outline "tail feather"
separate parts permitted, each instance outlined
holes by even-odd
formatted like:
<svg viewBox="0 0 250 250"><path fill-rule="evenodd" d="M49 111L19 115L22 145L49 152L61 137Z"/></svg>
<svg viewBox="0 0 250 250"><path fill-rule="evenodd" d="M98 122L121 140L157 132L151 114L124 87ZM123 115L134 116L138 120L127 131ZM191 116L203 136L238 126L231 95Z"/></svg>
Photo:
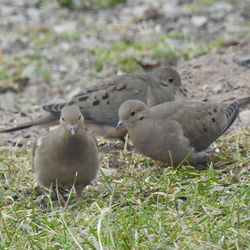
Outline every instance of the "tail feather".
<svg viewBox="0 0 250 250"><path fill-rule="evenodd" d="M51 115L51 114L45 117L38 118L29 122L21 124L15 127L6 129L0 130L0 133L7 133L16 131L21 130L27 128L29 128L36 125L43 125L48 124L52 122L54 122L59 119L59 116L57 115Z"/></svg>
<svg viewBox="0 0 250 250"><path fill-rule="evenodd" d="M68 102L70 103L61 103L53 104L43 105L43 107L42 108L46 111L54 114L58 114L56 115L60 114L61 111L63 107L67 105L71 105L75 103Z"/></svg>
<svg viewBox="0 0 250 250"><path fill-rule="evenodd" d="M236 101L239 108L243 107L249 104L250 104L250 96L247 97L245 97L234 100Z"/></svg>

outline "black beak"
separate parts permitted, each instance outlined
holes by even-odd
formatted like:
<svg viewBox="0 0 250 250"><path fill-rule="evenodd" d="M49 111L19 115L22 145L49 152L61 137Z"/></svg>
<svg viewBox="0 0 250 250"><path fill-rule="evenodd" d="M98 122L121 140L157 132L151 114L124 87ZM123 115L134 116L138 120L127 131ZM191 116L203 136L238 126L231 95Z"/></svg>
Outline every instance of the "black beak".
<svg viewBox="0 0 250 250"><path fill-rule="evenodd" d="M179 86L179 91L186 97L187 96L187 92L182 85L180 88Z"/></svg>
<svg viewBox="0 0 250 250"><path fill-rule="evenodd" d="M128 120L119 120L115 129L116 129L116 131L120 129L120 128L124 126L127 121Z"/></svg>

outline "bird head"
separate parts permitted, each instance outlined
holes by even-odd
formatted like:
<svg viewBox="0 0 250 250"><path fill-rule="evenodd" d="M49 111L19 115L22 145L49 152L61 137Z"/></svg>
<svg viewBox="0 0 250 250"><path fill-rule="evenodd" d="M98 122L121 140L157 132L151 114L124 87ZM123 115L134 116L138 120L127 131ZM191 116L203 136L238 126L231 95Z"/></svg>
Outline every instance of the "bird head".
<svg viewBox="0 0 250 250"><path fill-rule="evenodd" d="M74 105L70 106L66 106L62 109L60 119L60 123L63 127L69 134L69 135L73 136L77 134L83 129L84 123L84 119L79 107L78 107Z"/></svg>
<svg viewBox="0 0 250 250"><path fill-rule="evenodd" d="M116 129L117 130L124 126L128 126L128 122L132 122L138 120L143 120L144 118L143 114L140 112L148 109L148 108L144 102L137 100L132 99L124 102L120 107L118 112L119 120L117 124Z"/></svg>
<svg viewBox="0 0 250 250"><path fill-rule="evenodd" d="M170 88L171 86L175 93L177 90L186 97L187 95L186 90L183 86L181 82L181 78L178 72L175 70L171 68L167 67L161 67L154 70L155 74L159 77L161 81L161 85Z"/></svg>

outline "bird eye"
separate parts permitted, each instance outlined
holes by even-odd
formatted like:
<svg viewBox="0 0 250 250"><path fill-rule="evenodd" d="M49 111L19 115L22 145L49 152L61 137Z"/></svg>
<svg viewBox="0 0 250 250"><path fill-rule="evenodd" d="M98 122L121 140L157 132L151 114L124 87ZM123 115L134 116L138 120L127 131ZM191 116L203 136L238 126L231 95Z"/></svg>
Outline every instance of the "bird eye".
<svg viewBox="0 0 250 250"><path fill-rule="evenodd" d="M168 82L171 83L175 82L174 81L172 77L170 77L169 79L168 77Z"/></svg>
<svg viewBox="0 0 250 250"><path fill-rule="evenodd" d="M81 119L81 115L79 115L79 121Z"/></svg>
<svg viewBox="0 0 250 250"><path fill-rule="evenodd" d="M62 120L65 121L64 117L62 117Z"/></svg>
<svg viewBox="0 0 250 250"><path fill-rule="evenodd" d="M134 110L130 112L130 115L133 116L136 114L136 111Z"/></svg>

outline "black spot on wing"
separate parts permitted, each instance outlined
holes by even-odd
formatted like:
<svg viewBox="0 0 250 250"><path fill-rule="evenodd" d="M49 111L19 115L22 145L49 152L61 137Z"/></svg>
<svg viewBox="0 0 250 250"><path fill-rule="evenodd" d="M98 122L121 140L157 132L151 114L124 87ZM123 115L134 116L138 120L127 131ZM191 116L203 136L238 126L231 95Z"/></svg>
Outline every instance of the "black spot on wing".
<svg viewBox="0 0 250 250"><path fill-rule="evenodd" d="M68 104L68 105L72 105L76 103L74 101L70 101Z"/></svg>
<svg viewBox="0 0 250 250"><path fill-rule="evenodd" d="M104 100L109 98L109 94L106 92L102 97L103 101Z"/></svg>
<svg viewBox="0 0 250 250"><path fill-rule="evenodd" d="M87 89L86 93L87 92L88 93L92 93L96 91L93 89Z"/></svg>
<svg viewBox="0 0 250 250"><path fill-rule="evenodd" d="M99 105L100 101L99 100L95 100L92 104L94 106Z"/></svg>
<svg viewBox="0 0 250 250"><path fill-rule="evenodd" d="M74 96L74 97L78 97L83 95L87 93L84 92L81 92L75 95Z"/></svg>
<svg viewBox="0 0 250 250"><path fill-rule="evenodd" d="M82 96L78 98L78 101L84 101L88 99L88 96Z"/></svg>

